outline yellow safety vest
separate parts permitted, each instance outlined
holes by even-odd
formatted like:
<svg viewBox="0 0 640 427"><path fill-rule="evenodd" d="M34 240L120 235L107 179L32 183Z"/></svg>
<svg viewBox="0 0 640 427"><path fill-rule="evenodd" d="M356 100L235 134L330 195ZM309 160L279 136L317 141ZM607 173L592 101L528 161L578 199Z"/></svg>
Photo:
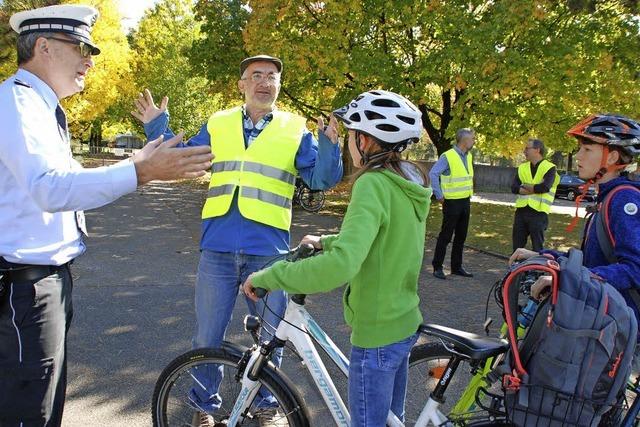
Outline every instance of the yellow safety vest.
<svg viewBox="0 0 640 427"><path fill-rule="evenodd" d="M560 178L557 172L553 184L548 193L523 195L518 193L516 200L516 207L519 208L529 206L533 209L540 212L549 213L554 200L556 191ZM552 163L544 159L542 159L538 167L534 178L532 177L530 162L525 162L518 167L518 175L521 182L526 185L534 185L542 183L545 175L551 168L556 166Z"/></svg>
<svg viewBox="0 0 640 427"><path fill-rule="evenodd" d="M469 197L473 194L473 161L471 153L467 153L467 161L468 171L460 156L456 150L452 148L444 153L447 159L450 171L450 175L440 175L440 182L443 194L445 199L461 199Z"/></svg>
<svg viewBox="0 0 640 427"><path fill-rule="evenodd" d="M212 165L212 171L207 198L202 211L202 219L221 216L228 212L235 192L238 187L238 208L243 217L284 230L289 230L291 223L291 209L297 171L295 167L295 159L306 124L305 118L290 113L277 111L273 112L273 118L254 141L245 150L243 131L243 119L241 107L214 113L208 121L207 128L210 135L212 151L215 156Z"/></svg>

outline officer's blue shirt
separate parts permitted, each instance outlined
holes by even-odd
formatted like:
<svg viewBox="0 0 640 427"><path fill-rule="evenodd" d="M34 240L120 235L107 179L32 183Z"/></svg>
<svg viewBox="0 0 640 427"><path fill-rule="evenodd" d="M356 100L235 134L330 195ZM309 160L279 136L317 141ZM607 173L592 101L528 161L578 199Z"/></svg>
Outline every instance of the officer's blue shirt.
<svg viewBox="0 0 640 427"><path fill-rule="evenodd" d="M444 198L440 182L440 176L442 175L449 176L451 173L447 158L443 153L436 163L432 167L429 172L430 183L433 190L433 193L437 200L441 200ZM466 153L461 150L457 145L454 145L453 149L457 152L461 159L465 168L469 170L467 162L468 157Z"/></svg>
<svg viewBox="0 0 640 427"><path fill-rule="evenodd" d="M228 212L222 216L204 219L202 223L201 249L227 253L240 253L252 255L269 256L287 252L289 248L290 234L286 231L244 218L239 211L236 192ZM342 177L343 171L339 144L334 144L320 131L318 142L306 128L301 138L301 142L295 158L295 166L304 182L313 189L327 189L336 185ZM169 115L165 112L144 126L147 137L152 140L164 134L165 140L173 136L173 132L168 127ZM254 125L243 109L243 126L245 146L248 146L271 121L272 114L268 114ZM197 134L185 144L189 146L210 145L211 138L205 123Z"/></svg>

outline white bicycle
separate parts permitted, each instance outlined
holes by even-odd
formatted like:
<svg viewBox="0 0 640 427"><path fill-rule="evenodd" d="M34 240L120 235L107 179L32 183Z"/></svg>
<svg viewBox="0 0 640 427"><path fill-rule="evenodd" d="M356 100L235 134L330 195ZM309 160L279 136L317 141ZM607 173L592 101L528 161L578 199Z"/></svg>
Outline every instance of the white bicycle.
<svg viewBox="0 0 640 427"><path fill-rule="evenodd" d="M190 390L200 386L202 392L213 393L198 378L213 372L223 372L216 393L220 406L213 414L216 424L221 426L254 425L260 410L257 396L261 387L269 391L277 403L277 418L272 425L285 426L309 426L309 418L304 401L288 376L271 362L272 352L290 342L314 381L337 426L350 426L350 415L314 345L315 340L346 377L350 362L305 309L305 295L293 295L272 340L258 344L258 332L262 324L256 316L245 316L245 329L251 333L257 344L246 350L225 341L220 349L205 348L193 350L178 357L165 368L157 381L153 397L152 410L154 426L189 426L194 412L199 410L189 398ZM444 401L443 396L461 362L473 365L507 350L504 340L484 337L435 325L422 325L419 332L434 337L441 341L415 347L410 360L410 382L419 377L419 383L407 391L408 405L413 400L412 408L407 408L408 424L419 426L454 426L439 408ZM287 259L291 261L311 255L314 249L301 247L290 252ZM390 411L387 420L387 426L397 427L405 425ZM468 425L504 425L472 422ZM412 366L420 370L412 375ZM266 290L256 289L256 293Z"/></svg>

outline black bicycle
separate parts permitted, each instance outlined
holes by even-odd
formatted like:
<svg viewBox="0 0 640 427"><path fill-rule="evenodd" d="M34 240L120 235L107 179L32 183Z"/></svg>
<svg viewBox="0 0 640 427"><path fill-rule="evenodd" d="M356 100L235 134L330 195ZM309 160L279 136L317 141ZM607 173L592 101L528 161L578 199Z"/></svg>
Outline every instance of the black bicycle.
<svg viewBox="0 0 640 427"><path fill-rule="evenodd" d="M294 194L293 202L300 205L305 210L309 212L316 212L323 208L325 201L325 192L322 190L313 190L301 179L297 177L295 185L296 186Z"/></svg>

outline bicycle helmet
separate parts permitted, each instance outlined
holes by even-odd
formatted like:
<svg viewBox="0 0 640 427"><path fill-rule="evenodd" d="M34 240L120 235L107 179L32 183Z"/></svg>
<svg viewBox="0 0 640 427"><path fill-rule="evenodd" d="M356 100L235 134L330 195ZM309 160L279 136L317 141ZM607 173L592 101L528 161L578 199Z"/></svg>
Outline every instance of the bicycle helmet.
<svg viewBox="0 0 640 427"><path fill-rule="evenodd" d="M629 161L623 161L619 164L607 165L607 160L610 148L617 148L624 152L632 159L640 155L640 124L625 116L610 114L594 114L587 117L568 130L566 134L588 142L603 145L603 153L601 159L600 169L581 186L582 192L576 199L576 213L571 224L567 227L567 231L571 231L577 223L578 217L578 207L591 185L597 183L607 172L623 170L628 165Z"/></svg>
<svg viewBox="0 0 640 427"><path fill-rule="evenodd" d="M402 151L407 145L419 141L422 129L421 114L415 105L402 96L392 92L381 90L374 90L363 93L343 107L334 111L334 115L344 123L346 128L372 136L384 144L400 146L391 148L395 151Z"/></svg>
<svg viewBox="0 0 640 427"><path fill-rule="evenodd" d="M613 147L618 147L630 156L635 157L640 155L640 124L633 120L624 116L609 114L595 114L587 117L567 131L568 134L577 138L583 138L598 144Z"/></svg>

